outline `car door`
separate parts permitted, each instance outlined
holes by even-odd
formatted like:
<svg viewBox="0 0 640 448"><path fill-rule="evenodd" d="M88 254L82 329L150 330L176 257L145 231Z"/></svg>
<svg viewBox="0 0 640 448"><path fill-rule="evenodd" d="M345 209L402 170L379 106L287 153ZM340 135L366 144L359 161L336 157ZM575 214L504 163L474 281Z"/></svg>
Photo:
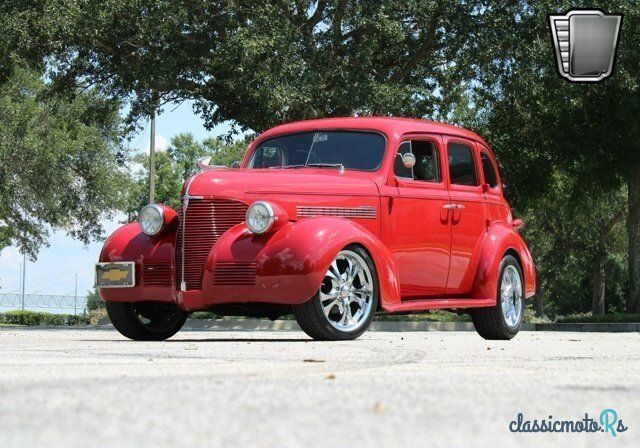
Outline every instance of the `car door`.
<svg viewBox="0 0 640 448"><path fill-rule="evenodd" d="M447 279L451 233L447 219L449 196L443 177L444 156L441 137L436 135L415 135L404 137L396 151L400 153L411 152L416 156L416 165L412 168L403 168L401 156L396 156L393 171L390 175L388 183L382 189L383 201L386 201L386 216L382 235L393 255L398 270L402 299L410 299L444 294Z"/></svg>
<svg viewBox="0 0 640 448"><path fill-rule="evenodd" d="M474 142L461 138L448 136L444 138L447 154L447 166L448 186L451 202L450 206L451 238L450 264L446 289L446 295L461 295L469 292L474 278L483 237L486 231L486 208L481 184L479 156Z"/></svg>

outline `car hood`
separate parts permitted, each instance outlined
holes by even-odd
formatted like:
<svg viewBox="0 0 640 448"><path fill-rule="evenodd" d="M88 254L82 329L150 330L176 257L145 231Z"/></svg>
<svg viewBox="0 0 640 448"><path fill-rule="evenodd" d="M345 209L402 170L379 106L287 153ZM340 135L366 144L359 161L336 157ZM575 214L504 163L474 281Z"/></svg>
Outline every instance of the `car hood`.
<svg viewBox="0 0 640 448"><path fill-rule="evenodd" d="M378 196L379 192L376 183L369 177L370 173L347 171L341 173L337 170L305 168L299 169L238 169L212 169L201 172L188 179L183 188L183 194L187 193L192 196L218 196L230 198L240 198L248 195L261 194L307 194L330 195L353 195Z"/></svg>

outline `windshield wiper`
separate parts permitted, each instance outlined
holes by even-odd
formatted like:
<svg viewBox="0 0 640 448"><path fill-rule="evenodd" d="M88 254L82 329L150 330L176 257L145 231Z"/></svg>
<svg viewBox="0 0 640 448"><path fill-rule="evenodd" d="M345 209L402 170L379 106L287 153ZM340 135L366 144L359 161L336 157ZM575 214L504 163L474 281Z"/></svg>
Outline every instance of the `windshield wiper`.
<svg viewBox="0 0 640 448"><path fill-rule="evenodd" d="M310 167L317 168L337 168L340 172L344 171L344 165L339 163L310 163L306 164L300 164L280 166L269 167L272 169L290 169Z"/></svg>
<svg viewBox="0 0 640 448"><path fill-rule="evenodd" d="M280 166L269 167L275 169L286 169L303 168L307 167L322 168L336 168L340 171L344 171L344 165L339 163L310 163L306 164L300 164Z"/></svg>
<svg viewBox="0 0 640 448"><path fill-rule="evenodd" d="M344 171L344 165L340 163L309 163L305 166L313 167L317 167L321 168L325 167L332 168L338 168L339 171Z"/></svg>
<svg viewBox="0 0 640 448"><path fill-rule="evenodd" d="M290 165L276 166L272 166L268 168L270 169L281 169L300 168L307 166L303 164L296 164L294 165Z"/></svg>

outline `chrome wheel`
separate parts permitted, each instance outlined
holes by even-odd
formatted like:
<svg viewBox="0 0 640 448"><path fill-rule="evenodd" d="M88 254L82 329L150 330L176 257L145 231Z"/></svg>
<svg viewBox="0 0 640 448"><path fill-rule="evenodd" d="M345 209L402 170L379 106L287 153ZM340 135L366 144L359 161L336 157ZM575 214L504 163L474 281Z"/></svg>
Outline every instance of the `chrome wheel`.
<svg viewBox="0 0 640 448"><path fill-rule="evenodd" d="M516 328L519 324L522 317L522 282L518 271L514 265L507 265L503 271L500 286L500 297L502 312L506 325L510 328Z"/></svg>
<svg viewBox="0 0 640 448"><path fill-rule="evenodd" d="M367 262L357 253L348 249L340 251L327 271L319 293L320 304L327 320L335 329L345 332L351 332L359 329L365 324L373 310L374 295L373 278Z"/></svg>

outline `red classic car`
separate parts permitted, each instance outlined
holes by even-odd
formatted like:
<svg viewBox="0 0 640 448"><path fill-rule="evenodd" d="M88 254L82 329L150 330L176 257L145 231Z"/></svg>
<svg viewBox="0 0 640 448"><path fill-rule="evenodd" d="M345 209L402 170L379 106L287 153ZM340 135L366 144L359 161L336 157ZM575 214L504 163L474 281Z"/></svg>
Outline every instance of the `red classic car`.
<svg viewBox="0 0 640 448"><path fill-rule="evenodd" d="M388 118L334 118L291 123L268 130L251 143L239 168L204 167L184 183L182 207L178 212L162 204L150 204L141 210L138 222L120 227L105 243L96 270L96 283L114 326L126 337L136 340L163 340L177 333L190 311L210 310L217 314L275 318L292 313L303 330L315 340L354 340L366 330L376 313L408 314L435 309L469 310L478 333L486 339L510 339L521 329L525 299L535 294L535 271L531 256L517 229L523 222L514 218L505 199L494 155L484 140L472 132L457 127L423 120Z"/></svg>

